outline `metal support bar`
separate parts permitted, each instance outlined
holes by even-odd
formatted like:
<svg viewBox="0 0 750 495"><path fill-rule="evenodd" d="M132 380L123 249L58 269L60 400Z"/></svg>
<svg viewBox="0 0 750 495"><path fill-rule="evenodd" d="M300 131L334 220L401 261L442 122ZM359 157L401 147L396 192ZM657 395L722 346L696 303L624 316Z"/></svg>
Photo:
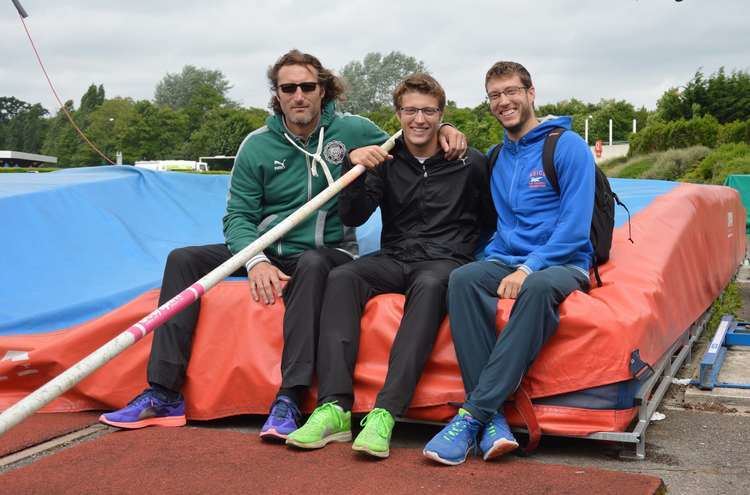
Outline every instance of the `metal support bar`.
<svg viewBox="0 0 750 495"><path fill-rule="evenodd" d="M635 402L639 406L638 418L631 432L599 432L591 434L583 438L595 440L612 441L623 443L635 444L635 453L621 452L621 457L641 460L645 459L645 443L646 431L650 423L651 418L660 404L662 399L672 382L672 378L690 355L692 346L702 333L710 316L711 312L707 311L683 333L657 363L654 367L654 375L647 380L640 388L635 397Z"/></svg>
<svg viewBox="0 0 750 495"><path fill-rule="evenodd" d="M734 323L734 317L730 315L723 316L712 341L705 354L700 364L699 383L699 387L704 390L712 390L716 384L717 378L726 353L726 347L723 345L725 337Z"/></svg>

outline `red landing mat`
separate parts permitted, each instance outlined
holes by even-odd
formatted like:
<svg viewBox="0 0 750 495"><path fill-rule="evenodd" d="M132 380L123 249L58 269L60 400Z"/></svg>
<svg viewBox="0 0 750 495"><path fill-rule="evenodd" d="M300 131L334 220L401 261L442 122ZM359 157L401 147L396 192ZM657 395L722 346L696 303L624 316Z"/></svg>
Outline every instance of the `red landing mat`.
<svg viewBox="0 0 750 495"><path fill-rule="evenodd" d="M97 422L100 412L83 412L81 413L52 413L36 414L27 419L0 437L0 456L4 456L68 433L82 429Z"/></svg>
<svg viewBox="0 0 750 495"><path fill-rule="evenodd" d="M423 458L419 449L392 449L390 458L381 462L353 454L349 444L333 444L318 451L296 451L282 445L262 443L254 434L193 428L183 428L153 428L108 434L60 451L29 465L0 476L0 484L7 493L54 494L187 493L257 494L262 493L381 493L385 494L418 493L496 493L511 494L544 493L567 494L648 494L663 493L662 481L655 477L585 468L545 464L509 457L490 463L474 458L459 467L441 466Z"/></svg>

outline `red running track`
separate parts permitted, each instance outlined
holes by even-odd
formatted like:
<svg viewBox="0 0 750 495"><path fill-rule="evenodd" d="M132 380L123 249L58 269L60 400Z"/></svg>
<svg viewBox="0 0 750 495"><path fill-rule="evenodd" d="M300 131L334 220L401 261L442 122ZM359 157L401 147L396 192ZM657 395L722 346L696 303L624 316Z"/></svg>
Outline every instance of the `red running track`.
<svg viewBox="0 0 750 495"><path fill-rule="evenodd" d="M268 493L376 493L380 494L445 493L457 494L496 493L615 494L619 495L664 493L663 482L656 477L586 468L538 463L510 456L489 464L476 457L457 467L440 466L424 459L418 449L395 448L388 460L378 461L354 454L348 444L334 444L318 451L296 451L281 445L261 443L256 435L229 431L187 427L183 428L149 428L144 430L115 432L76 445L0 476L0 485L7 493L46 494L195 493L249 494Z"/></svg>

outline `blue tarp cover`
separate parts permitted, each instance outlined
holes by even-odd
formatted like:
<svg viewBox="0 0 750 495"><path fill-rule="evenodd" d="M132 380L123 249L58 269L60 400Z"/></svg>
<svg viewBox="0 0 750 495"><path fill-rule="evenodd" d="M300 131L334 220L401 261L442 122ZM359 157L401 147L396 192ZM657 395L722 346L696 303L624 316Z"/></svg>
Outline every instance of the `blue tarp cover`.
<svg viewBox="0 0 750 495"><path fill-rule="evenodd" d="M44 332L66 328L109 312L146 291L160 285L164 264L169 251L177 247L222 242L221 220L224 212L229 176L158 172L127 166L104 166L73 169L41 174L0 174L0 236L4 252L0 259L0 335ZM654 198L671 190L676 182L612 179L612 187L634 214L648 205ZM357 231L362 254L376 250L379 242L379 216L375 215ZM625 211L617 207L616 225L626 222Z"/></svg>

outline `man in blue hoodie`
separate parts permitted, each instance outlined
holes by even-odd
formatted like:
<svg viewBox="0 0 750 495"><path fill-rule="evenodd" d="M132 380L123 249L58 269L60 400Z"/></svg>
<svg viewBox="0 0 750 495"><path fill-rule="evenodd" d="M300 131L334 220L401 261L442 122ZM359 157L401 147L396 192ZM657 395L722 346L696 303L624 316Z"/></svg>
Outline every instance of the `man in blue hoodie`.
<svg viewBox="0 0 750 495"><path fill-rule="evenodd" d="M464 462L468 453L477 443L486 461L519 447L502 413L503 404L519 385L524 374L559 324L558 307L572 291L590 289L589 270L592 258L592 246L589 239L595 188L595 166L591 152L580 136L571 131L571 118L563 117L539 122L534 113L535 89L527 70L516 62L498 62L487 72L485 85L492 112L505 130L504 141L496 163L492 164L491 193L498 214L496 233L485 249L485 260L468 264L451 273L448 292L448 306L452 335L467 397L458 414L424 448L424 456L445 464L454 465ZM544 173L542 158L544 141L552 129L565 128L556 146L554 158L560 193L555 190ZM500 298L516 299L509 320L499 337L495 334L497 303Z"/></svg>

